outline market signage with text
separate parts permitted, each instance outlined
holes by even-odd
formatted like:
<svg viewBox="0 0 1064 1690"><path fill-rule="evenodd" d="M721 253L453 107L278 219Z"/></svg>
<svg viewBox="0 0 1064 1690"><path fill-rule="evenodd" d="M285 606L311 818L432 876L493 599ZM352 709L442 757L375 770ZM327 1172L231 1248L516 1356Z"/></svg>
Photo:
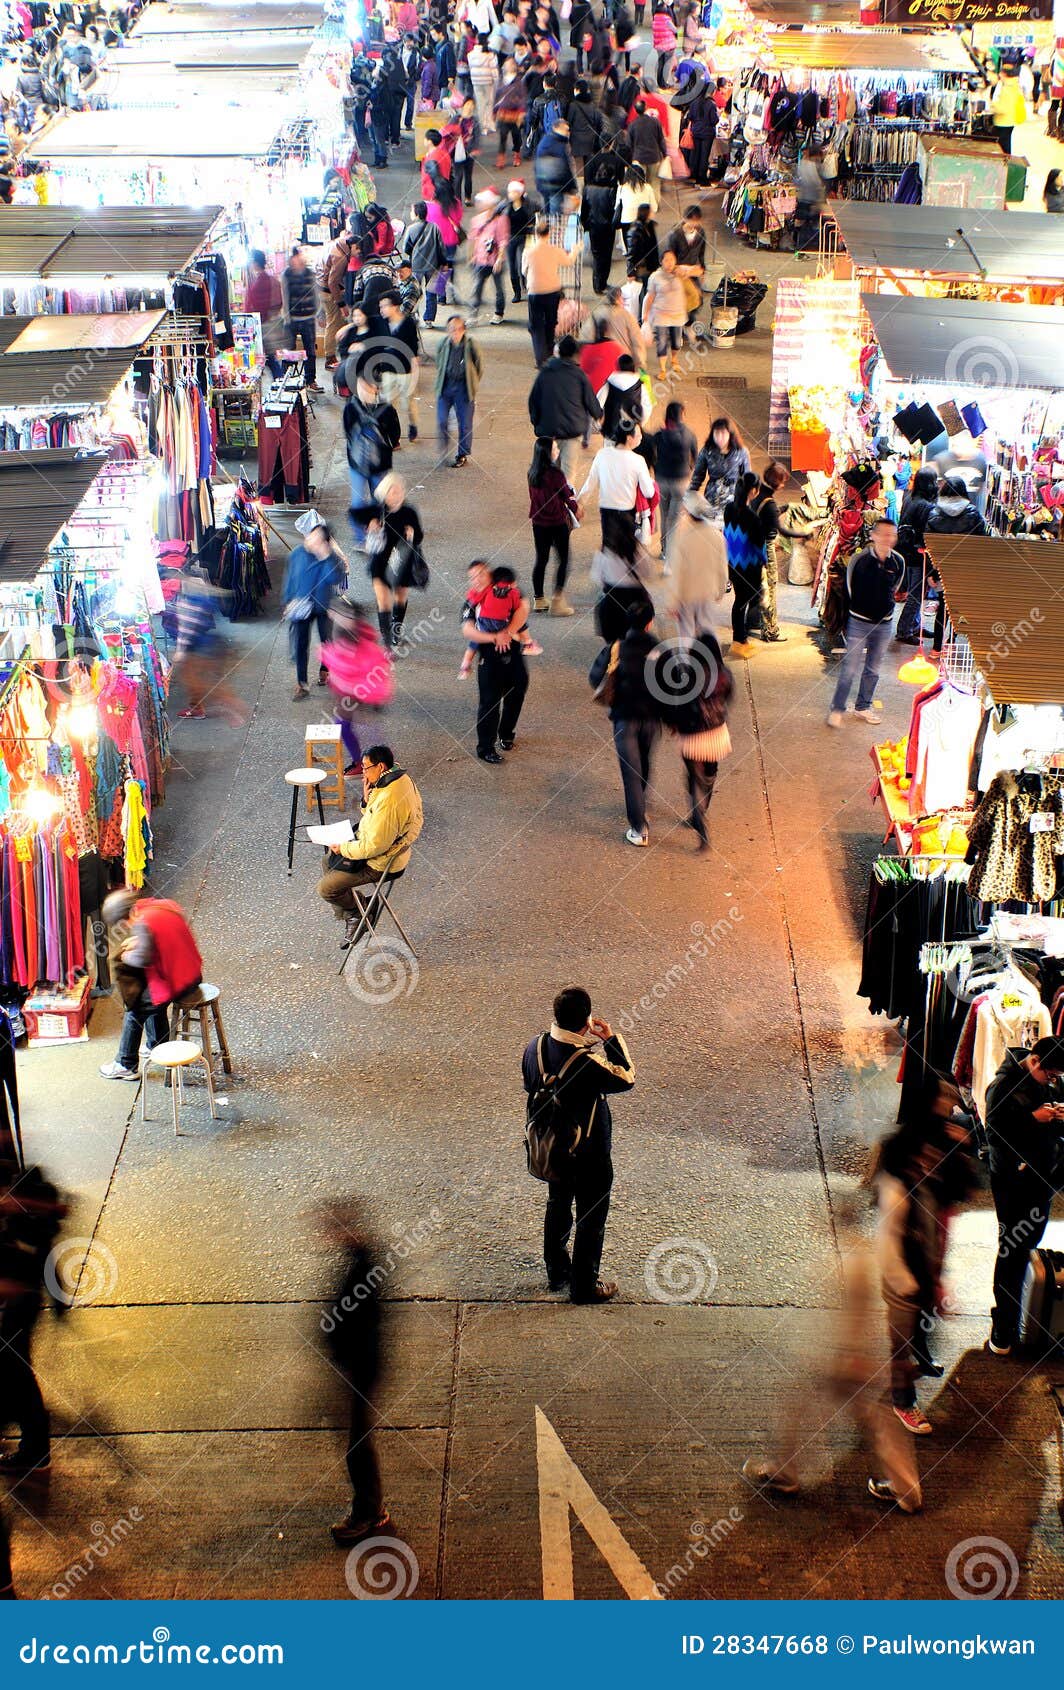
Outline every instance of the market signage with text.
<svg viewBox="0 0 1064 1690"><path fill-rule="evenodd" d="M982 23L993 24L1047 20L1053 17L1053 0L883 0L882 20L886 24L917 24L946 27L961 23L969 25Z"/></svg>

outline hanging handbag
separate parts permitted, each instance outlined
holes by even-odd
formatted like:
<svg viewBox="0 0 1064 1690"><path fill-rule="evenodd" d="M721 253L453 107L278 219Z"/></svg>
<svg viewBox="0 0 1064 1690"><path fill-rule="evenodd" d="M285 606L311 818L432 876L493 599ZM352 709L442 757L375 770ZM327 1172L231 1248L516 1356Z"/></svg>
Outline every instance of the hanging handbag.
<svg viewBox="0 0 1064 1690"><path fill-rule="evenodd" d="M430 577L429 567L420 548L404 540L400 545L400 562L396 577L396 586L403 588L412 588L420 592L428 588Z"/></svg>
<svg viewBox="0 0 1064 1690"><path fill-rule="evenodd" d="M619 664L620 641L616 641L611 645L609 658L605 672L593 690L592 701L606 709L612 708L615 700L617 675Z"/></svg>
<svg viewBox="0 0 1064 1690"><path fill-rule="evenodd" d="M290 602L284 609L284 618L290 622L300 622L310 620L316 613L316 606L312 597L304 596Z"/></svg>

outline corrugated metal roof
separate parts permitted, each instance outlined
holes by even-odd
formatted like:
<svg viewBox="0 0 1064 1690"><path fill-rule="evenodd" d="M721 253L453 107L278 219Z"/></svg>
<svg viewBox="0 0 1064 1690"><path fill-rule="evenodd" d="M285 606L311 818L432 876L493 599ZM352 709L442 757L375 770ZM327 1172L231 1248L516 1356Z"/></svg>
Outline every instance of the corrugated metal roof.
<svg viewBox="0 0 1064 1690"><path fill-rule="evenodd" d="M882 33L869 29L850 32L815 31L787 32L767 38L775 64L813 69L908 71L944 70L972 74L975 68L972 59L958 38L948 31L933 33Z"/></svg>
<svg viewBox="0 0 1064 1690"><path fill-rule="evenodd" d="M149 338L167 313L161 309L143 312L121 312L109 314L64 314L30 317L0 318L1 350L20 356L29 356L94 350L132 351L139 349Z"/></svg>
<svg viewBox="0 0 1064 1690"><path fill-rule="evenodd" d="M0 278L11 279L166 275L186 266L202 246L222 209L216 205L201 208L131 207L91 210L59 206L35 207L0 207Z"/></svg>
<svg viewBox="0 0 1064 1690"><path fill-rule="evenodd" d="M976 386L1057 391L1064 386L1064 362L1060 359L1064 322L1060 308L961 300L939 300L862 293L861 297L891 375L899 381L927 381L951 384L960 392Z"/></svg>
<svg viewBox="0 0 1064 1690"><path fill-rule="evenodd" d="M928 532L926 545L943 581L947 604L955 628L969 640L977 666L986 678L995 702L1002 704L1064 704L1064 548L1059 544L996 538L936 536Z"/></svg>
<svg viewBox="0 0 1064 1690"><path fill-rule="evenodd" d="M938 275L976 277L984 270L988 279L1064 280L1064 238L1054 216L1043 212L980 211L927 205L912 206L836 200L829 206L851 257L858 268L933 272ZM967 238L975 257L958 234Z"/></svg>
<svg viewBox="0 0 1064 1690"><path fill-rule="evenodd" d="M182 158L263 158L269 150L282 121L275 106L265 103L260 107L231 107L225 100L223 86L216 101L204 101L194 114L188 110L162 109L149 125L138 111L108 110L71 112L26 148L32 156L48 160L96 158L148 161Z"/></svg>
<svg viewBox="0 0 1064 1690"><path fill-rule="evenodd" d="M32 406L47 410L103 403L128 371L135 356L165 315L163 310L107 315L62 315L33 318L0 318L0 406Z"/></svg>
<svg viewBox="0 0 1064 1690"><path fill-rule="evenodd" d="M68 450L43 450L0 454L0 581L30 580L40 568L57 533L71 517L106 460L106 456L80 457Z"/></svg>
<svg viewBox="0 0 1064 1690"><path fill-rule="evenodd" d="M322 6L307 0L249 0L241 5L178 4L171 6L149 6L137 23L130 39L137 43L155 37L197 33L223 35L253 31L313 31L322 23Z"/></svg>

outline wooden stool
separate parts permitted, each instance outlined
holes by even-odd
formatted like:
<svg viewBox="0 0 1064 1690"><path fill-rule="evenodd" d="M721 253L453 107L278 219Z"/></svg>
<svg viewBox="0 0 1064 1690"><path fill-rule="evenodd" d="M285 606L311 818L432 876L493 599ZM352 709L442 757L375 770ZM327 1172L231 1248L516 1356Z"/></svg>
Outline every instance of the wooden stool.
<svg viewBox="0 0 1064 1690"><path fill-rule="evenodd" d="M327 778L320 790L319 801L343 811L346 807L344 768L345 755L339 723L307 726L305 736L306 764L308 768L319 767L325 771ZM307 809L311 808L310 795L308 791L306 802Z"/></svg>
<svg viewBox="0 0 1064 1690"><path fill-rule="evenodd" d="M163 1067L172 1089L172 1101L175 1136L180 1136L179 1119L180 1106L183 1101L183 1070L201 1062L205 1070L211 1118L218 1119L215 1102L210 1062L201 1047L193 1041L180 1039L161 1042L141 1056L141 1121L148 1120L146 1108L148 1073L151 1066Z"/></svg>
<svg viewBox="0 0 1064 1690"><path fill-rule="evenodd" d="M288 858L288 877L292 875L299 792L300 788L305 788L307 793L307 803L310 808L311 791L316 796L319 820L323 826L325 821L320 790L322 784L327 778L327 771L319 767L288 770L284 778L292 789L292 795L287 854Z"/></svg>
<svg viewBox="0 0 1064 1690"><path fill-rule="evenodd" d="M200 1045L213 1072L213 1056L210 1027L212 1018L224 1073L231 1075L233 1070L229 1048L220 1009L220 988L206 982L202 983L176 1002L172 1037L177 1040L190 1038L192 1015L198 1016Z"/></svg>

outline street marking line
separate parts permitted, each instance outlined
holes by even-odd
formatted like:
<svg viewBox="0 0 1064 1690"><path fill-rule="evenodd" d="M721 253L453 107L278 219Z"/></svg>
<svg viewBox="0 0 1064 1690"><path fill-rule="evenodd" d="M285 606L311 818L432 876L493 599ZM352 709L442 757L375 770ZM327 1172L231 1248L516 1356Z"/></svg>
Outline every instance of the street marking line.
<svg viewBox="0 0 1064 1690"><path fill-rule="evenodd" d="M543 1411L536 1405L535 1414L543 1584L543 1597L547 1600L574 1600L574 1577L570 1517L571 1509L631 1600L663 1600L662 1594L647 1570L568 1453Z"/></svg>

